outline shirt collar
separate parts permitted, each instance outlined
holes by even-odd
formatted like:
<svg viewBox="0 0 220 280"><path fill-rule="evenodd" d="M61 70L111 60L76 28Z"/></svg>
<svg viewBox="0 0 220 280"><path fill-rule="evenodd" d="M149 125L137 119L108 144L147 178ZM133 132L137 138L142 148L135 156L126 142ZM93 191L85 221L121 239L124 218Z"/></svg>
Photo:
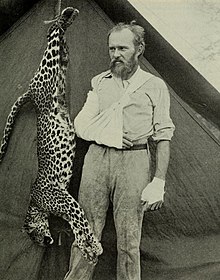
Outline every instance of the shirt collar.
<svg viewBox="0 0 220 280"><path fill-rule="evenodd" d="M118 83L120 87L124 85L126 85L126 88L132 84L133 84L133 82L137 81L139 76L139 74L141 71L141 69L139 65L138 66L134 74L127 80L121 80L121 79L114 76L111 71L109 72L105 75L105 78L111 78L113 77L117 83Z"/></svg>
<svg viewBox="0 0 220 280"><path fill-rule="evenodd" d="M127 80L125 81L127 81L129 85L133 83L134 80L135 82L135 80L138 75L140 71L140 67L138 64L138 67L133 75Z"/></svg>
<svg viewBox="0 0 220 280"><path fill-rule="evenodd" d="M149 80L152 76L152 74L148 72L142 70L138 64L138 67L136 71L128 81L129 81L128 91L131 93L138 89L141 86ZM104 77L107 78L112 78L112 76L119 85L120 87L121 81L120 79L120 84L116 77L115 78L109 69L108 71Z"/></svg>

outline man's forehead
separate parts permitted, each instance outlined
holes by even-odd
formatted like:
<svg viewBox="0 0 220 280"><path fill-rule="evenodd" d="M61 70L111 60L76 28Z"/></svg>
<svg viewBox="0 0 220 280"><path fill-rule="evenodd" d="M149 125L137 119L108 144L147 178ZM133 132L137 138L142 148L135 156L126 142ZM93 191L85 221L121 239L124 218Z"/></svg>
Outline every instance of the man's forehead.
<svg viewBox="0 0 220 280"><path fill-rule="evenodd" d="M125 29L114 31L109 35L109 44L115 44L120 45L129 44L133 44L134 40L134 35L130 30L126 28L127 29Z"/></svg>

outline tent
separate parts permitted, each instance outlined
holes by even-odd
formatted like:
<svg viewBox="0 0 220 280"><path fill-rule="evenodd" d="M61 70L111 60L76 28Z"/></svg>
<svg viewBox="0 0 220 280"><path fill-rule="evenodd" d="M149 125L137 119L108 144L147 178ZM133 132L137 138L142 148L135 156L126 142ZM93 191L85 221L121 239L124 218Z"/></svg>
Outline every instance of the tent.
<svg viewBox="0 0 220 280"><path fill-rule="evenodd" d="M145 213L141 246L142 279L161 280L208 280L220 279L220 227L219 223L220 209L219 189L220 185L220 162L219 149L220 143L213 133L203 122L203 118L219 128L219 94L175 52L137 12L125 1L63 0L62 7L73 6L79 9L80 15L66 32L70 53L70 59L67 77L67 98L72 120L84 103L93 76L107 69L109 63L106 45L106 34L114 21L135 19L145 26L147 33L151 39L145 55L141 62L141 67L163 77L170 88L171 98L171 115L176 127L175 135L171 143L171 157L167 180L167 191L165 197L165 205L158 211ZM35 110L32 105L26 104L19 114L6 156L0 167L0 279L5 280L61 280L68 268L70 249L73 238L66 223L53 216L50 221L55 243L47 248L42 248L32 243L27 235L20 230L23 224L29 201L30 187L35 178L37 171ZM0 55L1 59L0 72L1 87L0 92L0 138L3 132L5 122L13 102L26 90L31 79L39 64L46 46L46 34L48 26L44 25L43 21L54 17L54 0L41 0L7 32L0 39ZM95 280L115 280L116 262L116 237L110 208L102 242L104 250L96 270ZM74 163L74 170L70 191L73 196L77 196L84 156L89 144L79 139L77 143L77 151ZM182 72L184 77L190 77L191 83L181 83L179 78ZM205 100L207 101L206 111L197 104ZM195 90L201 94L194 95ZM172 61L168 58L172 54ZM207 90L210 97L206 95Z"/></svg>

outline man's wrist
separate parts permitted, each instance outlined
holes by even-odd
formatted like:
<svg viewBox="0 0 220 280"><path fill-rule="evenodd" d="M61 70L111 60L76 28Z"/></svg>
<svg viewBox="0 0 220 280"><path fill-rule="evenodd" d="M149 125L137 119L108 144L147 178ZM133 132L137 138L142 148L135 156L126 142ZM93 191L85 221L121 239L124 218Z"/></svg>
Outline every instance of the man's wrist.
<svg viewBox="0 0 220 280"><path fill-rule="evenodd" d="M159 182L157 183L161 182L159 183L165 183L165 179L159 178L155 176L152 181L153 182L154 181L155 182Z"/></svg>

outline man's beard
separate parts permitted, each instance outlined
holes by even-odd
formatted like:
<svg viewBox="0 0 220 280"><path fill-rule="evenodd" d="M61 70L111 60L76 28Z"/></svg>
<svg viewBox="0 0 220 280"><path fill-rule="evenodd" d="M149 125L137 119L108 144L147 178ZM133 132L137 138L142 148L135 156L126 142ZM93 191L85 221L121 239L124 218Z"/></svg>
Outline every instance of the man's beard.
<svg viewBox="0 0 220 280"><path fill-rule="evenodd" d="M126 80L131 72L132 72L136 65L136 60L135 62L134 55L130 60L126 62L121 60L120 58L118 59L112 59L110 63L110 69L114 76L118 77L116 78L121 78L122 80ZM118 62L120 63L117 63Z"/></svg>

